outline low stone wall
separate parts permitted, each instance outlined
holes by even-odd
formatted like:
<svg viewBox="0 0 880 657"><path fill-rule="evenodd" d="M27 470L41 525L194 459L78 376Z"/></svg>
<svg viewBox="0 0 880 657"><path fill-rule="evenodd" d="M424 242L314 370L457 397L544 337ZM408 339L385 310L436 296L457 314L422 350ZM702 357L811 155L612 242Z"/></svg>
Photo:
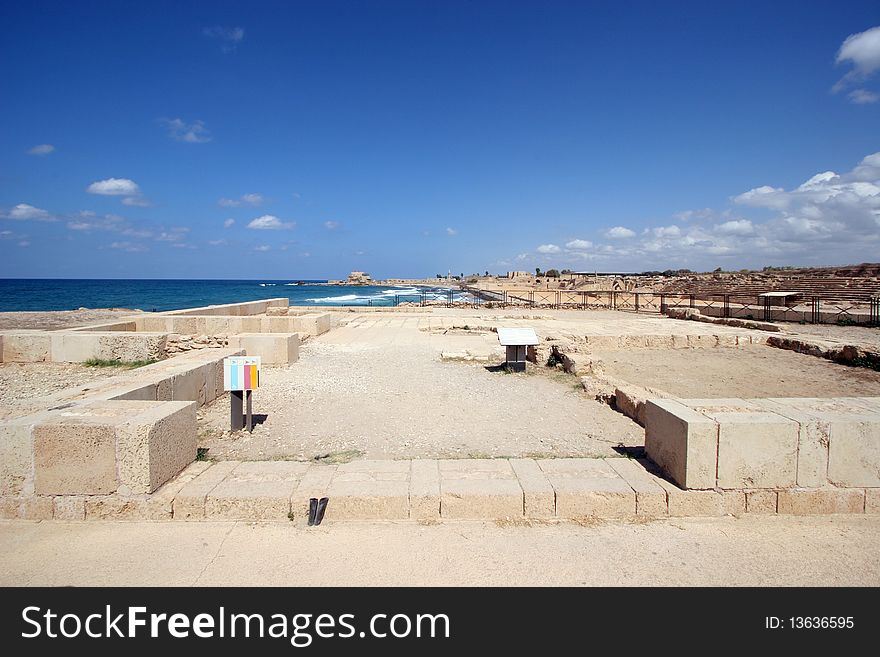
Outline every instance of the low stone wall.
<svg viewBox="0 0 880 657"><path fill-rule="evenodd" d="M738 328L743 328L773 332L778 332L781 330L779 326L771 323L738 318L726 318L719 315L713 316L709 313L703 314L700 310L687 308L688 309L669 309L666 313L668 317L675 319L681 319L697 321L708 323L727 325Z"/></svg>
<svg viewBox="0 0 880 657"><path fill-rule="evenodd" d="M136 323L139 331L151 331L193 336L224 336L243 333L299 333L305 336L318 336L330 330L330 313L310 313L294 316L278 315L256 316L192 316L148 315L138 319Z"/></svg>
<svg viewBox="0 0 880 657"><path fill-rule="evenodd" d="M647 454L673 480L686 489L774 489L880 487L880 398L844 398L822 399L776 398L772 399L652 399L647 401L645 411L645 446Z"/></svg>
<svg viewBox="0 0 880 657"><path fill-rule="evenodd" d="M846 364L852 364L862 360L867 362L880 363L880 353L870 350L858 345L843 344L838 342L818 340L805 340L801 338L789 338L781 336L771 336L767 342L769 346L823 358Z"/></svg>
<svg viewBox="0 0 880 657"><path fill-rule="evenodd" d="M167 336L160 333L136 333L124 331L89 332L75 331L10 331L3 334L0 352L0 362L82 362L91 358L116 359L125 361L156 360L166 357L166 348Z"/></svg>
<svg viewBox="0 0 880 657"><path fill-rule="evenodd" d="M241 349L219 349L195 352L140 368L136 377L122 375L62 391L12 413L0 423L0 517L31 518L78 516L89 496L113 495L120 499L151 493L175 476L196 458L197 437L196 408L223 394L223 358L243 354Z"/></svg>
<svg viewBox="0 0 880 657"><path fill-rule="evenodd" d="M289 298L283 297L255 301L217 305L195 308L190 308L166 312L165 315L179 316L196 315L204 316L208 315L231 316L244 316L265 314L269 308L288 307L289 303Z"/></svg>

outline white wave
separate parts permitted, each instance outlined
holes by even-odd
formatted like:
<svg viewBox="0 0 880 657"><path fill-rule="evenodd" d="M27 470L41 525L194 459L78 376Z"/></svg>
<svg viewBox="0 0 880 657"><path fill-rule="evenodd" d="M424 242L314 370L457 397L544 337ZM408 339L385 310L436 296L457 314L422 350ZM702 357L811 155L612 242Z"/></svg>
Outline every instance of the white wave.
<svg viewBox="0 0 880 657"><path fill-rule="evenodd" d="M259 285L263 287L270 286L274 286L277 284L271 283L260 283Z"/></svg>
<svg viewBox="0 0 880 657"><path fill-rule="evenodd" d="M370 297L363 297L352 294L348 295L344 295L332 297L312 298L306 300L309 301L319 303L324 303L336 301L352 301L360 299L366 300Z"/></svg>

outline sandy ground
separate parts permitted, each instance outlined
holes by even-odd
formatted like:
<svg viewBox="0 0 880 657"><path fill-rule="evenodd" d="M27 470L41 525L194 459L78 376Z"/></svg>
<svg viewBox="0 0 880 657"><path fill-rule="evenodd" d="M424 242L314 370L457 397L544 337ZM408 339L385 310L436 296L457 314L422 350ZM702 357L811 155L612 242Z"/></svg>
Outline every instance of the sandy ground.
<svg viewBox="0 0 880 657"><path fill-rule="evenodd" d="M118 375L130 371L126 368L108 367L89 367L76 363L0 363L0 405L13 404L49 395L69 387L78 386L96 380Z"/></svg>
<svg viewBox="0 0 880 657"><path fill-rule="evenodd" d="M201 410L202 444L214 458L255 460L277 458L311 459L317 456L345 454L379 459L443 457L448 458L518 456L617 456L614 445L643 445L643 430L628 418L599 403L585 398L577 378L568 375L510 374L491 372L481 365L441 362L437 353L418 345L389 348L369 343L333 344L316 340L301 346L299 361L287 368L264 368L260 388L254 394L254 412L268 417L249 434L215 437L229 427L229 400L224 398Z"/></svg>
<svg viewBox="0 0 880 657"><path fill-rule="evenodd" d="M315 529L289 523L204 522L52 522L0 521L0 585L31 586L93 585L152 586L362 586L418 586L441 585L503 586L610 585L673 586L880 586L880 516L752 517L669 519L639 524L616 522L587 526L572 524L500 526L494 523L452 522L426 526L413 523L325 523Z"/></svg>
<svg viewBox="0 0 880 657"><path fill-rule="evenodd" d="M125 317L142 313L142 310L118 309L82 309L84 310L64 311L6 312L0 313L0 330L21 329L41 329L50 330L77 327L100 322L116 320Z"/></svg>
<svg viewBox="0 0 880 657"><path fill-rule="evenodd" d="M695 350L647 350L606 352L594 354L601 360L604 373L613 378L661 390L683 398L724 397L754 398L759 397L807 397L880 396L880 372L863 368L850 367L811 356L764 346L755 346L750 348L722 348Z"/></svg>

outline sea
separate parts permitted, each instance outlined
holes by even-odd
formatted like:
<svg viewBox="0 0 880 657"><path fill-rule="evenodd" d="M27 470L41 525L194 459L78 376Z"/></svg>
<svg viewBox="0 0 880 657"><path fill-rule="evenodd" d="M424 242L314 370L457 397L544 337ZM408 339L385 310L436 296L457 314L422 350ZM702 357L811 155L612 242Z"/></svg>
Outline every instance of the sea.
<svg viewBox="0 0 880 657"><path fill-rule="evenodd" d="M320 285L327 281L273 280L210 280L80 279L0 279L0 311L73 310L81 308L123 308L157 312L192 307L249 301L261 299L287 297L293 306L393 306L401 303L428 300L446 300L450 293L446 288L405 286L374 286ZM451 293L456 301L465 299L464 294L456 290Z"/></svg>

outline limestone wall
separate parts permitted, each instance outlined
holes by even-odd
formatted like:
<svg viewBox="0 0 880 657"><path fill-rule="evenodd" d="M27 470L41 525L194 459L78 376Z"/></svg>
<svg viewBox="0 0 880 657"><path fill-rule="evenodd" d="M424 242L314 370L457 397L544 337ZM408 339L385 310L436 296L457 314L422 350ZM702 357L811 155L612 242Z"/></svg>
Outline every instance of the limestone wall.
<svg viewBox="0 0 880 657"><path fill-rule="evenodd" d="M650 399L645 406L645 446L647 454L673 480L686 489L776 489L801 488L880 488L880 398L786 399Z"/></svg>
<svg viewBox="0 0 880 657"><path fill-rule="evenodd" d="M283 297L256 301L208 306L204 307L183 309L169 312L164 314L175 316L200 315L243 316L266 314L268 308L277 307L288 307L289 303L289 298Z"/></svg>
<svg viewBox="0 0 880 657"><path fill-rule="evenodd" d="M123 375L65 390L34 402L42 405L41 410L30 407L0 422L0 517L39 518L71 514L74 518L90 496L113 494L122 498L151 493L175 476L196 458L197 438L196 408L223 395L223 361L226 357L243 354L241 349L215 349L190 353L138 369L136 377Z"/></svg>

